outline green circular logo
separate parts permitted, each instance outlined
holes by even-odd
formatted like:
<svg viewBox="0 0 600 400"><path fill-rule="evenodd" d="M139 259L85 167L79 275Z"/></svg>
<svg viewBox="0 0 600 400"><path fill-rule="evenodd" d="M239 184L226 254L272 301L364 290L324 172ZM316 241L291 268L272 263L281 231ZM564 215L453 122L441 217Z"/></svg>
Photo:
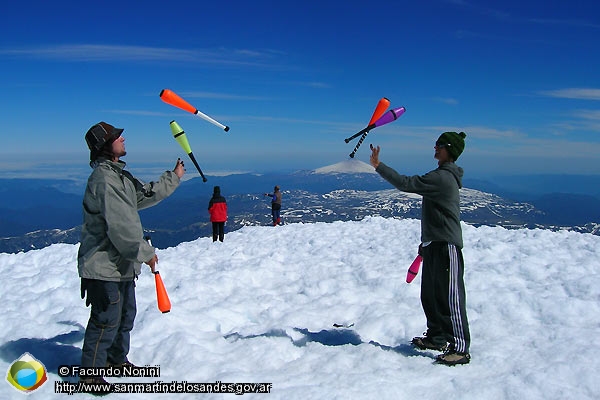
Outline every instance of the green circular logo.
<svg viewBox="0 0 600 400"><path fill-rule="evenodd" d="M44 384L47 380L47 375L44 365L28 353L24 353L20 358L11 364L7 373L6 379L13 387L19 391L27 393L34 391Z"/></svg>

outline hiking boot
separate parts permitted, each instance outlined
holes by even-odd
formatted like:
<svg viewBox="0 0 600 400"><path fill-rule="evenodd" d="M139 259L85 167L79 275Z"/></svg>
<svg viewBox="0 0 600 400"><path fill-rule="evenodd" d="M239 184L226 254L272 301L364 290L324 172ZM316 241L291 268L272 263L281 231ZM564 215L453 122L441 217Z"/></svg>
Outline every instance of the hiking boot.
<svg viewBox="0 0 600 400"><path fill-rule="evenodd" d="M80 392L84 393L88 393L92 395L98 396L102 396L107 395L111 392L111 384L106 381L103 377L90 377L88 378L83 378L79 380L79 388Z"/></svg>
<svg viewBox="0 0 600 400"><path fill-rule="evenodd" d="M107 362L107 367L123 367L128 366L133 368L137 368L137 366L132 363L127 359L122 363L118 364Z"/></svg>
<svg viewBox="0 0 600 400"><path fill-rule="evenodd" d="M139 368L138 367L126 359L123 363L119 364L115 364L108 362L107 363L107 367L112 367L113 369L117 369L121 371L120 375L115 377L124 377L123 373L124 367L127 367L133 369Z"/></svg>
<svg viewBox="0 0 600 400"><path fill-rule="evenodd" d="M447 347L446 343L440 344L442 343L434 343L429 337L426 336L422 337L414 337L411 342L416 348L423 350L433 350L442 352L446 351Z"/></svg>
<svg viewBox="0 0 600 400"><path fill-rule="evenodd" d="M440 355L436 358L436 363L443 364L443 365L452 366L462 364L468 364L470 361L470 353L463 353L457 352L453 349L448 349L444 354Z"/></svg>

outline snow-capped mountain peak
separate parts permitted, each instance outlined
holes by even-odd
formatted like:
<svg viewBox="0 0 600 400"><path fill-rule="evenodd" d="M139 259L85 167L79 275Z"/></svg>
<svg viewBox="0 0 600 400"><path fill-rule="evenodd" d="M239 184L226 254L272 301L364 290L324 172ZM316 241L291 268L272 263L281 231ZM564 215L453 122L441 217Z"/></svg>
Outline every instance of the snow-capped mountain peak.
<svg viewBox="0 0 600 400"><path fill-rule="evenodd" d="M362 161L354 159L350 159L338 163L322 167L315 170L314 169L314 173L320 174L343 173L363 173L376 174L374 168L370 165Z"/></svg>

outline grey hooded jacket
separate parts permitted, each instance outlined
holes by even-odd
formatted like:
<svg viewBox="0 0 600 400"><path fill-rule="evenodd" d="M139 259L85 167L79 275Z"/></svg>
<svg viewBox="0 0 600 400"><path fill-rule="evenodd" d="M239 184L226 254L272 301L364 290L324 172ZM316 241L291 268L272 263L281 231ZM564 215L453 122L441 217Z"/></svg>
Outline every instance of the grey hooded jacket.
<svg viewBox="0 0 600 400"><path fill-rule="evenodd" d="M143 231L138 210L155 205L170 195L179 185L181 179L172 171L165 171L158 181L144 184L132 176L128 171L124 171L125 163L121 161L115 162L100 158L88 180L83 202L83 221L80 246L78 253L78 271L81 278L95 279L109 281L122 281L131 280L141 272L141 263L147 262L154 257L154 248L143 239Z"/></svg>
<svg viewBox="0 0 600 400"><path fill-rule="evenodd" d="M444 241L455 245L459 248L463 247L462 231L460 224L460 201L459 190L462 186L463 169L452 162L446 162L436 169L422 176L408 176L399 174L394 170L381 162L376 170L383 178L401 191L422 195L421 238L423 243L434 241Z"/></svg>

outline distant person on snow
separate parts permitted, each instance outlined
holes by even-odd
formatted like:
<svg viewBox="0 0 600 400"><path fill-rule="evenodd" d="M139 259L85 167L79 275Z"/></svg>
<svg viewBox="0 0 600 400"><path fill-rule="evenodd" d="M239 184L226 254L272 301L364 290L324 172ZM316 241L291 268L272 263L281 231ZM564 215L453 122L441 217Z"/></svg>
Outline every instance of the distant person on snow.
<svg viewBox="0 0 600 400"><path fill-rule="evenodd" d="M266 193L263 195L271 197L271 202L272 214L273 226L278 226L281 222L280 212L282 201L282 196L280 190L280 188L277 184L274 188L274 193Z"/></svg>
<svg viewBox="0 0 600 400"><path fill-rule="evenodd" d="M421 289L421 302L427 321L427 330L423 337L413 337L412 344L418 348L445 352L437 357L437 363L452 365L469 363L470 334L466 310L466 295L464 283L464 264L462 252L463 243L460 217L459 190L462 186L463 169L457 166L455 162L464 150L466 133L445 132L436 140L434 158L438 159L438 168L422 176L408 176L399 174L379 160L380 147L371 147L370 163L381 176L401 191L422 195L421 240L419 251L423 258Z"/></svg>
<svg viewBox="0 0 600 400"><path fill-rule="evenodd" d="M209 202L208 209L210 216L210 220L212 224L212 228L213 242L217 242L217 238L222 243L224 239L224 226L227 219L227 205L226 200L221 194L219 186L214 186L213 195Z"/></svg>
<svg viewBox="0 0 600 400"><path fill-rule="evenodd" d="M89 177L83 200L83 221L80 246L78 252L78 271L81 278L81 297L86 297L86 305L91 305L90 316L84 336L81 364L83 368L112 366L118 368L131 364L127 358L130 347L130 335L136 314L135 280L141 272L141 263L148 264L153 272L158 261L154 248L145 240L138 210L155 205L173 193L185 172L183 163L179 158L173 171L165 171L158 181L144 184L123 168L127 165L119 159L126 155L122 130L104 122L93 125L87 132L85 138L90 151L90 166L94 169ZM86 383L105 383L104 379L100 376L82 379Z"/></svg>

